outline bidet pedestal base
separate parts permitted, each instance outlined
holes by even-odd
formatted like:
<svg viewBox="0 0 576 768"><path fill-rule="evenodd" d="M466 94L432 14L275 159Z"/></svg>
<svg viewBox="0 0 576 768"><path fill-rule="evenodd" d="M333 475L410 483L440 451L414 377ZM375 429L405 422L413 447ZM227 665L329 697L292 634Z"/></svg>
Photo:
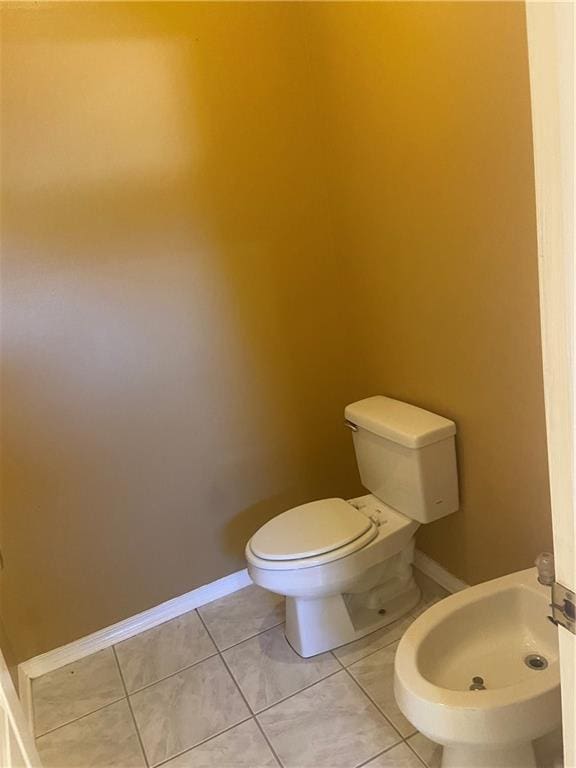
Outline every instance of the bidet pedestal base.
<svg viewBox="0 0 576 768"><path fill-rule="evenodd" d="M442 755L441 768L537 768L534 750L531 742L492 749L479 749L468 746L444 746Z"/></svg>
<svg viewBox="0 0 576 768"><path fill-rule="evenodd" d="M358 639L387 625L407 614L420 600L420 591L412 576L402 592L383 604L380 610L371 610L355 605L354 600L340 594L317 598L286 598L286 637L292 648L301 656L307 658L330 650Z"/></svg>

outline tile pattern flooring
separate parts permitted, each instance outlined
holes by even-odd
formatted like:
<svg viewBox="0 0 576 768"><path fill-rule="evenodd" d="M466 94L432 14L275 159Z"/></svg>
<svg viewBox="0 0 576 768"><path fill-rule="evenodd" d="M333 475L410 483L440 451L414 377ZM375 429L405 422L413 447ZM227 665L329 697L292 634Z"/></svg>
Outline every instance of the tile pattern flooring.
<svg viewBox="0 0 576 768"><path fill-rule="evenodd" d="M33 681L33 698L37 744L45 768L156 768L279 768L439 768L440 748L418 733L397 709L392 689L393 663L398 640L414 616L409 616L365 638L306 661L293 652L283 636L283 604L282 599L253 585ZM413 615L447 594L432 581L418 574L424 597Z"/></svg>

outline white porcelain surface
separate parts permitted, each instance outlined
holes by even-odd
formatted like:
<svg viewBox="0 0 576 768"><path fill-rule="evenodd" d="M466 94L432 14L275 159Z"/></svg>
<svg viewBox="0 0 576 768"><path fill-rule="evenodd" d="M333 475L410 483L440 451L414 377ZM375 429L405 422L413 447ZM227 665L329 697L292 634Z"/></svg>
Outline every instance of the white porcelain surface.
<svg viewBox="0 0 576 768"><path fill-rule="evenodd" d="M115 646L117 656L128 694L135 691L217 653L217 650L195 610L135 636Z"/></svg>
<svg viewBox="0 0 576 768"><path fill-rule="evenodd" d="M344 670L260 714L258 719L285 768L354 768L400 740L399 736Z"/></svg>
<svg viewBox="0 0 576 768"><path fill-rule="evenodd" d="M471 750L493 750L491 758L472 756L466 764L472 766L486 761L530 764L529 747L523 753L521 746L557 728L561 719L557 643L557 630L547 621L549 590L538 584L535 569L528 569L460 592L440 602L421 615L409 628L400 642L396 658L395 692L398 703L404 714L416 728L434 741L448 747L443 757L445 766L454 764L456 750L460 763L464 760L459 749L464 745ZM524 657L531 653L543 654L549 661L548 669L533 671L524 664ZM474 676L483 678L487 690L468 690ZM502 748L511 750L507 758L498 756Z"/></svg>
<svg viewBox="0 0 576 768"><path fill-rule="evenodd" d="M130 698L135 719L149 763L153 766L170 758L223 731L249 717L250 712L220 657L213 657L134 694Z"/></svg>
<svg viewBox="0 0 576 768"><path fill-rule="evenodd" d="M353 424L366 430L376 437L383 438L392 443L415 449L434 443L456 434L456 426L454 422L434 413L403 401L380 395L375 395L347 405L345 409L345 419Z"/></svg>
<svg viewBox="0 0 576 768"><path fill-rule="evenodd" d="M454 437L456 429L453 422L409 404L381 396L374 396L347 406L345 413L353 430L353 441L362 484L370 493L356 499L322 499L289 509L263 525L246 544L245 553L249 573L254 583L269 591L286 597L286 635L293 648L307 658L352 642L411 611L418 599L418 591L411 577L415 533L420 523L428 523L458 510L458 487ZM362 608L370 608L375 613L368 623L359 623L353 611L355 604L347 598L363 595Z"/></svg>
<svg viewBox="0 0 576 768"><path fill-rule="evenodd" d="M274 517L262 526L250 540L250 547L255 556L267 560L297 560L301 558L314 558L340 549L361 536L372 528L376 536L375 524L348 502L339 498L330 498L310 502L290 509Z"/></svg>
<svg viewBox="0 0 576 768"><path fill-rule="evenodd" d="M40 735L124 697L124 689L113 650L108 648L35 679L32 684L35 728L36 735Z"/></svg>
<svg viewBox="0 0 576 768"><path fill-rule="evenodd" d="M59 728L37 739L36 743L44 768L144 768L146 764L127 701L123 700L107 706L72 723Z"/></svg>
<svg viewBox="0 0 576 768"><path fill-rule="evenodd" d="M423 523L428 523L456 511L459 507L454 423L405 403L377 396L346 407L345 413L355 424L358 417L359 428L353 431L353 442L362 485L378 498L411 519ZM419 412L427 423L442 423L449 426L437 430L419 429L423 422L420 416L412 417ZM404 427L411 422L415 429Z"/></svg>
<svg viewBox="0 0 576 768"><path fill-rule="evenodd" d="M353 553L323 565L281 571L257 567L248 559L250 576L263 588L287 596L286 609L286 634L293 648L302 656L309 657L349 643L406 615L415 607L420 595L412 576L413 536L416 525L406 519L407 524L385 533L386 525L382 525L375 540ZM381 589L383 596L378 605L373 603L370 621L357 621L356 610L361 604L357 596L363 595L368 602L371 597L371 590ZM349 593L355 597L348 601Z"/></svg>
<svg viewBox="0 0 576 768"><path fill-rule="evenodd" d="M412 545L414 535L419 526L415 521L388 507L371 494L348 501L353 506L360 506L362 515L381 520L375 537L372 529L351 543L339 548L337 559L331 553L325 557L320 555L316 558L308 558L295 561L268 561L258 557L252 552L250 540L245 551L249 572L255 583L283 595L301 597L317 597L344 592L356 591L354 586L367 571Z"/></svg>

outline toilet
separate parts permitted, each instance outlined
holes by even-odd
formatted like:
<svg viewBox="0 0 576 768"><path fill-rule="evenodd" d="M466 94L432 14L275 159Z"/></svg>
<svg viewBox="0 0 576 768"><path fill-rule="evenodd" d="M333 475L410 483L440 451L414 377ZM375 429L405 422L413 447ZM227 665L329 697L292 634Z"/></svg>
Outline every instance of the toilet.
<svg viewBox="0 0 576 768"><path fill-rule="evenodd" d="M400 641L395 658L395 696L399 707L407 719L425 736L443 746L441 768L537 768L533 742L559 729L561 722L561 703L557 629L548 619L551 590L539 583L536 568L530 568L472 587L446 598L423 613L407 630Z"/></svg>
<svg viewBox="0 0 576 768"><path fill-rule="evenodd" d="M412 405L385 396L373 396L345 407L345 423L352 431L354 447L362 484L369 494L346 501L340 498L317 500L286 511L266 523L248 541L245 552L250 576L257 585L286 597L286 637L293 649L303 657L310 657L355 640L394 621L410 611L419 601L420 593L413 577L414 536L419 526L453 513L458 509L458 493L454 422Z"/></svg>

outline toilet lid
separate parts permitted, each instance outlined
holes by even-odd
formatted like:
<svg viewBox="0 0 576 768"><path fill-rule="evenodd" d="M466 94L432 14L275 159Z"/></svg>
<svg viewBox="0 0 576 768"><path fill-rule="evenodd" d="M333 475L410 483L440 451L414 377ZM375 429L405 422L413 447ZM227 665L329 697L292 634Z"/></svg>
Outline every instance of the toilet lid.
<svg viewBox="0 0 576 768"><path fill-rule="evenodd" d="M333 498L308 503L289 510L272 519L256 532L250 542L251 551L258 557L268 560L292 560L320 555L345 546L369 531L373 524L371 520L341 498Z"/></svg>

